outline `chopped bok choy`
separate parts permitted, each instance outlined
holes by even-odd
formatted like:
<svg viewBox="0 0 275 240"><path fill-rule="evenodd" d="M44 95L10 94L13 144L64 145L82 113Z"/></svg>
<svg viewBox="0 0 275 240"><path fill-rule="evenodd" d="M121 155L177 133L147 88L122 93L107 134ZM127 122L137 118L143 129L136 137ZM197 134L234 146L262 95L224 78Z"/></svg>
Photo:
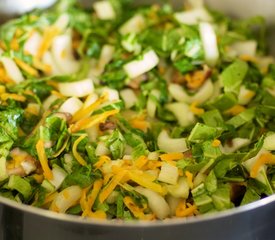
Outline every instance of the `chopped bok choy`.
<svg viewBox="0 0 275 240"><path fill-rule="evenodd" d="M21 204L27 204L60 213L72 214L86 218L133 220L151 220L171 218L182 218L220 211L246 204L273 194L275 190L275 60L267 54L263 36L265 26L260 18L243 20L232 19L208 10L201 1L190 1L187 9L177 12L168 4L149 5L138 7L129 0L102 0L94 2L90 9L82 9L75 0L59 0L53 8L43 11L36 10L0 26L0 196L7 196Z"/></svg>

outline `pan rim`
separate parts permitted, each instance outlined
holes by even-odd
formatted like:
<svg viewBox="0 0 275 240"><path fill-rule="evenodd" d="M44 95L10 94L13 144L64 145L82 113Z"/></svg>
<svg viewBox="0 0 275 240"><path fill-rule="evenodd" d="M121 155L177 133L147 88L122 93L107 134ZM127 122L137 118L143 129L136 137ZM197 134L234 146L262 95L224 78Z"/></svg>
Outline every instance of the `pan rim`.
<svg viewBox="0 0 275 240"><path fill-rule="evenodd" d="M80 225L103 226L125 228L135 227L136 228L161 227L166 227L178 225L198 224L202 222L211 221L216 221L220 219L226 218L263 207L270 204L275 204L275 194L259 200L248 204L219 212L211 213L193 217L170 219L151 221L145 221L135 220L131 221L115 220L107 220L87 219L72 215L54 212L49 210L36 207L20 203L14 201L0 196L0 205L7 206L20 211L24 213L35 215L38 217L46 218L65 223L72 223Z"/></svg>

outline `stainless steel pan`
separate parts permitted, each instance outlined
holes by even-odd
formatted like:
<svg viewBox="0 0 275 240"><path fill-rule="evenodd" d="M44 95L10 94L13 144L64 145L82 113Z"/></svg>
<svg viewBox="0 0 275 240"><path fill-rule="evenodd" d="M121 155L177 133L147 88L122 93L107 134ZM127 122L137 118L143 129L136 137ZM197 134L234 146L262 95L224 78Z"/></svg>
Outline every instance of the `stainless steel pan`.
<svg viewBox="0 0 275 240"><path fill-rule="evenodd" d="M253 239L262 240L269 240L275 239L275 195L274 195L251 204L215 214L193 218L176 220L168 220L161 222L112 222L85 220L78 217L58 214L24 205L20 205L7 199L0 198L0 240L56 240L70 239L93 240L114 240L118 239L137 240L164 240L168 239L197 240L221 240L249 240ZM275 23L275 18L273 14L275 7L275 0L208 0L210 6L226 12L227 13L239 17L258 14L265 15L270 24ZM272 31L270 44L275 40L274 31ZM34 2L30 0L21 0L21 3ZM182 2L174 0L172 4L179 4ZM4 8L0 5L0 15ZM275 45L273 43L273 49L274 53ZM1 4L4 0L0 0ZM143 1L135 1L139 3Z"/></svg>

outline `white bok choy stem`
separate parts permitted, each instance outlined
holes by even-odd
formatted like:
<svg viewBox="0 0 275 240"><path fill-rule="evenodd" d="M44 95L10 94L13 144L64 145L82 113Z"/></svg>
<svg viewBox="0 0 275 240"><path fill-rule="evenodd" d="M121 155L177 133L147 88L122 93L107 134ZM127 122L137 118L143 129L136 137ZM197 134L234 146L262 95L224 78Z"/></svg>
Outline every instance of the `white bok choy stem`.
<svg viewBox="0 0 275 240"><path fill-rule="evenodd" d="M275 133L271 132L269 132L265 138L264 140L263 147L265 149L270 151L274 151L275 149Z"/></svg>
<svg viewBox="0 0 275 240"><path fill-rule="evenodd" d="M6 166L6 158L2 156L1 158L0 156L0 181L1 181L5 180L8 176Z"/></svg>
<svg viewBox="0 0 275 240"><path fill-rule="evenodd" d="M61 74L71 74L76 72L79 70L80 64L79 62L75 60L73 55L72 48L72 39L70 34L63 34L65 35L60 35L54 38L52 45L52 50L51 50L53 58L54 61L58 69L60 70Z"/></svg>
<svg viewBox="0 0 275 240"><path fill-rule="evenodd" d="M206 9L202 8L197 8L187 11L178 12L174 14L175 19L180 23L189 25L193 25L197 24L201 21L210 22L213 20L211 16Z"/></svg>
<svg viewBox="0 0 275 240"><path fill-rule="evenodd" d="M199 30L203 45L205 58L206 63L210 66L215 66L219 59L219 51L218 47L216 34L214 29L213 25L207 22L201 22L199 25Z"/></svg>
<svg viewBox="0 0 275 240"><path fill-rule="evenodd" d="M189 195L190 186L189 188L188 182L186 177L180 177L176 185L167 185L166 187L170 195L171 194L173 197L178 198L182 198L187 199Z"/></svg>
<svg viewBox="0 0 275 240"><path fill-rule="evenodd" d="M140 59L136 60L134 60L124 65L123 67L125 71L131 79L135 78L151 70L158 65L159 61L159 58L153 49L143 54Z"/></svg>
<svg viewBox="0 0 275 240"><path fill-rule="evenodd" d="M11 58L5 57L1 57L0 60L2 63L6 72L6 73L14 82L19 83L25 80L20 70L16 64Z"/></svg>
<svg viewBox="0 0 275 240"><path fill-rule="evenodd" d="M84 97L94 92L94 87L93 80L90 78L88 78L83 80L72 82L59 83L58 86L60 93L65 96L72 97Z"/></svg>
<svg viewBox="0 0 275 240"><path fill-rule="evenodd" d="M24 46L24 52L25 52L34 56L37 56L38 52L40 46L42 41L42 37L41 34L36 31L31 34L31 35L25 43Z"/></svg>
<svg viewBox="0 0 275 240"><path fill-rule="evenodd" d="M158 146L160 150L168 153L179 152L184 152L188 150L188 149L185 138L170 138L166 130L162 130L159 135L157 141Z"/></svg>
<svg viewBox="0 0 275 240"><path fill-rule="evenodd" d="M106 0L102 0L104 1L98 1L93 4L94 9L99 19L104 20L111 20L116 18L116 13L110 1Z"/></svg>
<svg viewBox="0 0 275 240"><path fill-rule="evenodd" d="M81 197L82 191L81 187L77 186L76 184L65 189L59 193L53 201L50 207L51 210L57 212L61 213L65 213L68 209L76 204L78 204L77 203Z"/></svg>
<svg viewBox="0 0 275 240"><path fill-rule="evenodd" d="M147 198L148 202L150 208L157 217L157 218L162 219L163 219L169 216L170 212L170 208L168 204L162 196L155 192L151 190L139 186L135 188L136 189L134 190L143 195Z"/></svg>
<svg viewBox="0 0 275 240"><path fill-rule="evenodd" d="M79 99L75 97L70 97L72 98L67 99L61 106L59 109L60 112L69 113L72 115L74 115L77 111L81 109L83 105L83 102Z"/></svg>
<svg viewBox="0 0 275 240"><path fill-rule="evenodd" d="M211 80L209 78L203 85L195 94L191 96L187 94L183 87L178 84L170 84L168 87L169 92L174 99L180 102L184 102L190 104L194 102L196 102L199 104L203 103L207 100L210 99L214 91L214 86Z"/></svg>
<svg viewBox="0 0 275 240"><path fill-rule="evenodd" d="M183 102L174 102L176 103L171 103L166 105L165 108L167 109L174 114L177 119L177 120L180 125L180 126L185 127L189 126L195 122L195 117L194 113L190 110L190 106L187 104Z"/></svg>
<svg viewBox="0 0 275 240"><path fill-rule="evenodd" d="M142 31L146 26L146 22L144 18L141 14L136 14L138 15L135 15L122 25L119 30L120 34L125 35L131 33L138 33Z"/></svg>

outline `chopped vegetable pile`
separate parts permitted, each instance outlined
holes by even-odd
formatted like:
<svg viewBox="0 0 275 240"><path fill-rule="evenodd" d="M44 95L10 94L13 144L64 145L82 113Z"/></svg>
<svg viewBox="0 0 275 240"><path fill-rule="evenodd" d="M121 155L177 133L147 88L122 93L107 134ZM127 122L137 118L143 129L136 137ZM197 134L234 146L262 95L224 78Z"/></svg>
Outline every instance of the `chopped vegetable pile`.
<svg viewBox="0 0 275 240"><path fill-rule="evenodd" d="M267 56L267 48L265 44L265 21L260 17L244 20L233 20L203 6L188 6L176 11L168 4L134 7L129 0L104 0L94 3L91 9L85 10L72 1L63 0L47 11L35 11L2 25L0 33L0 195L18 202L58 212L81 216L85 218L150 220L172 218L182 218L220 211L250 203L275 193L275 67L273 58Z"/></svg>

